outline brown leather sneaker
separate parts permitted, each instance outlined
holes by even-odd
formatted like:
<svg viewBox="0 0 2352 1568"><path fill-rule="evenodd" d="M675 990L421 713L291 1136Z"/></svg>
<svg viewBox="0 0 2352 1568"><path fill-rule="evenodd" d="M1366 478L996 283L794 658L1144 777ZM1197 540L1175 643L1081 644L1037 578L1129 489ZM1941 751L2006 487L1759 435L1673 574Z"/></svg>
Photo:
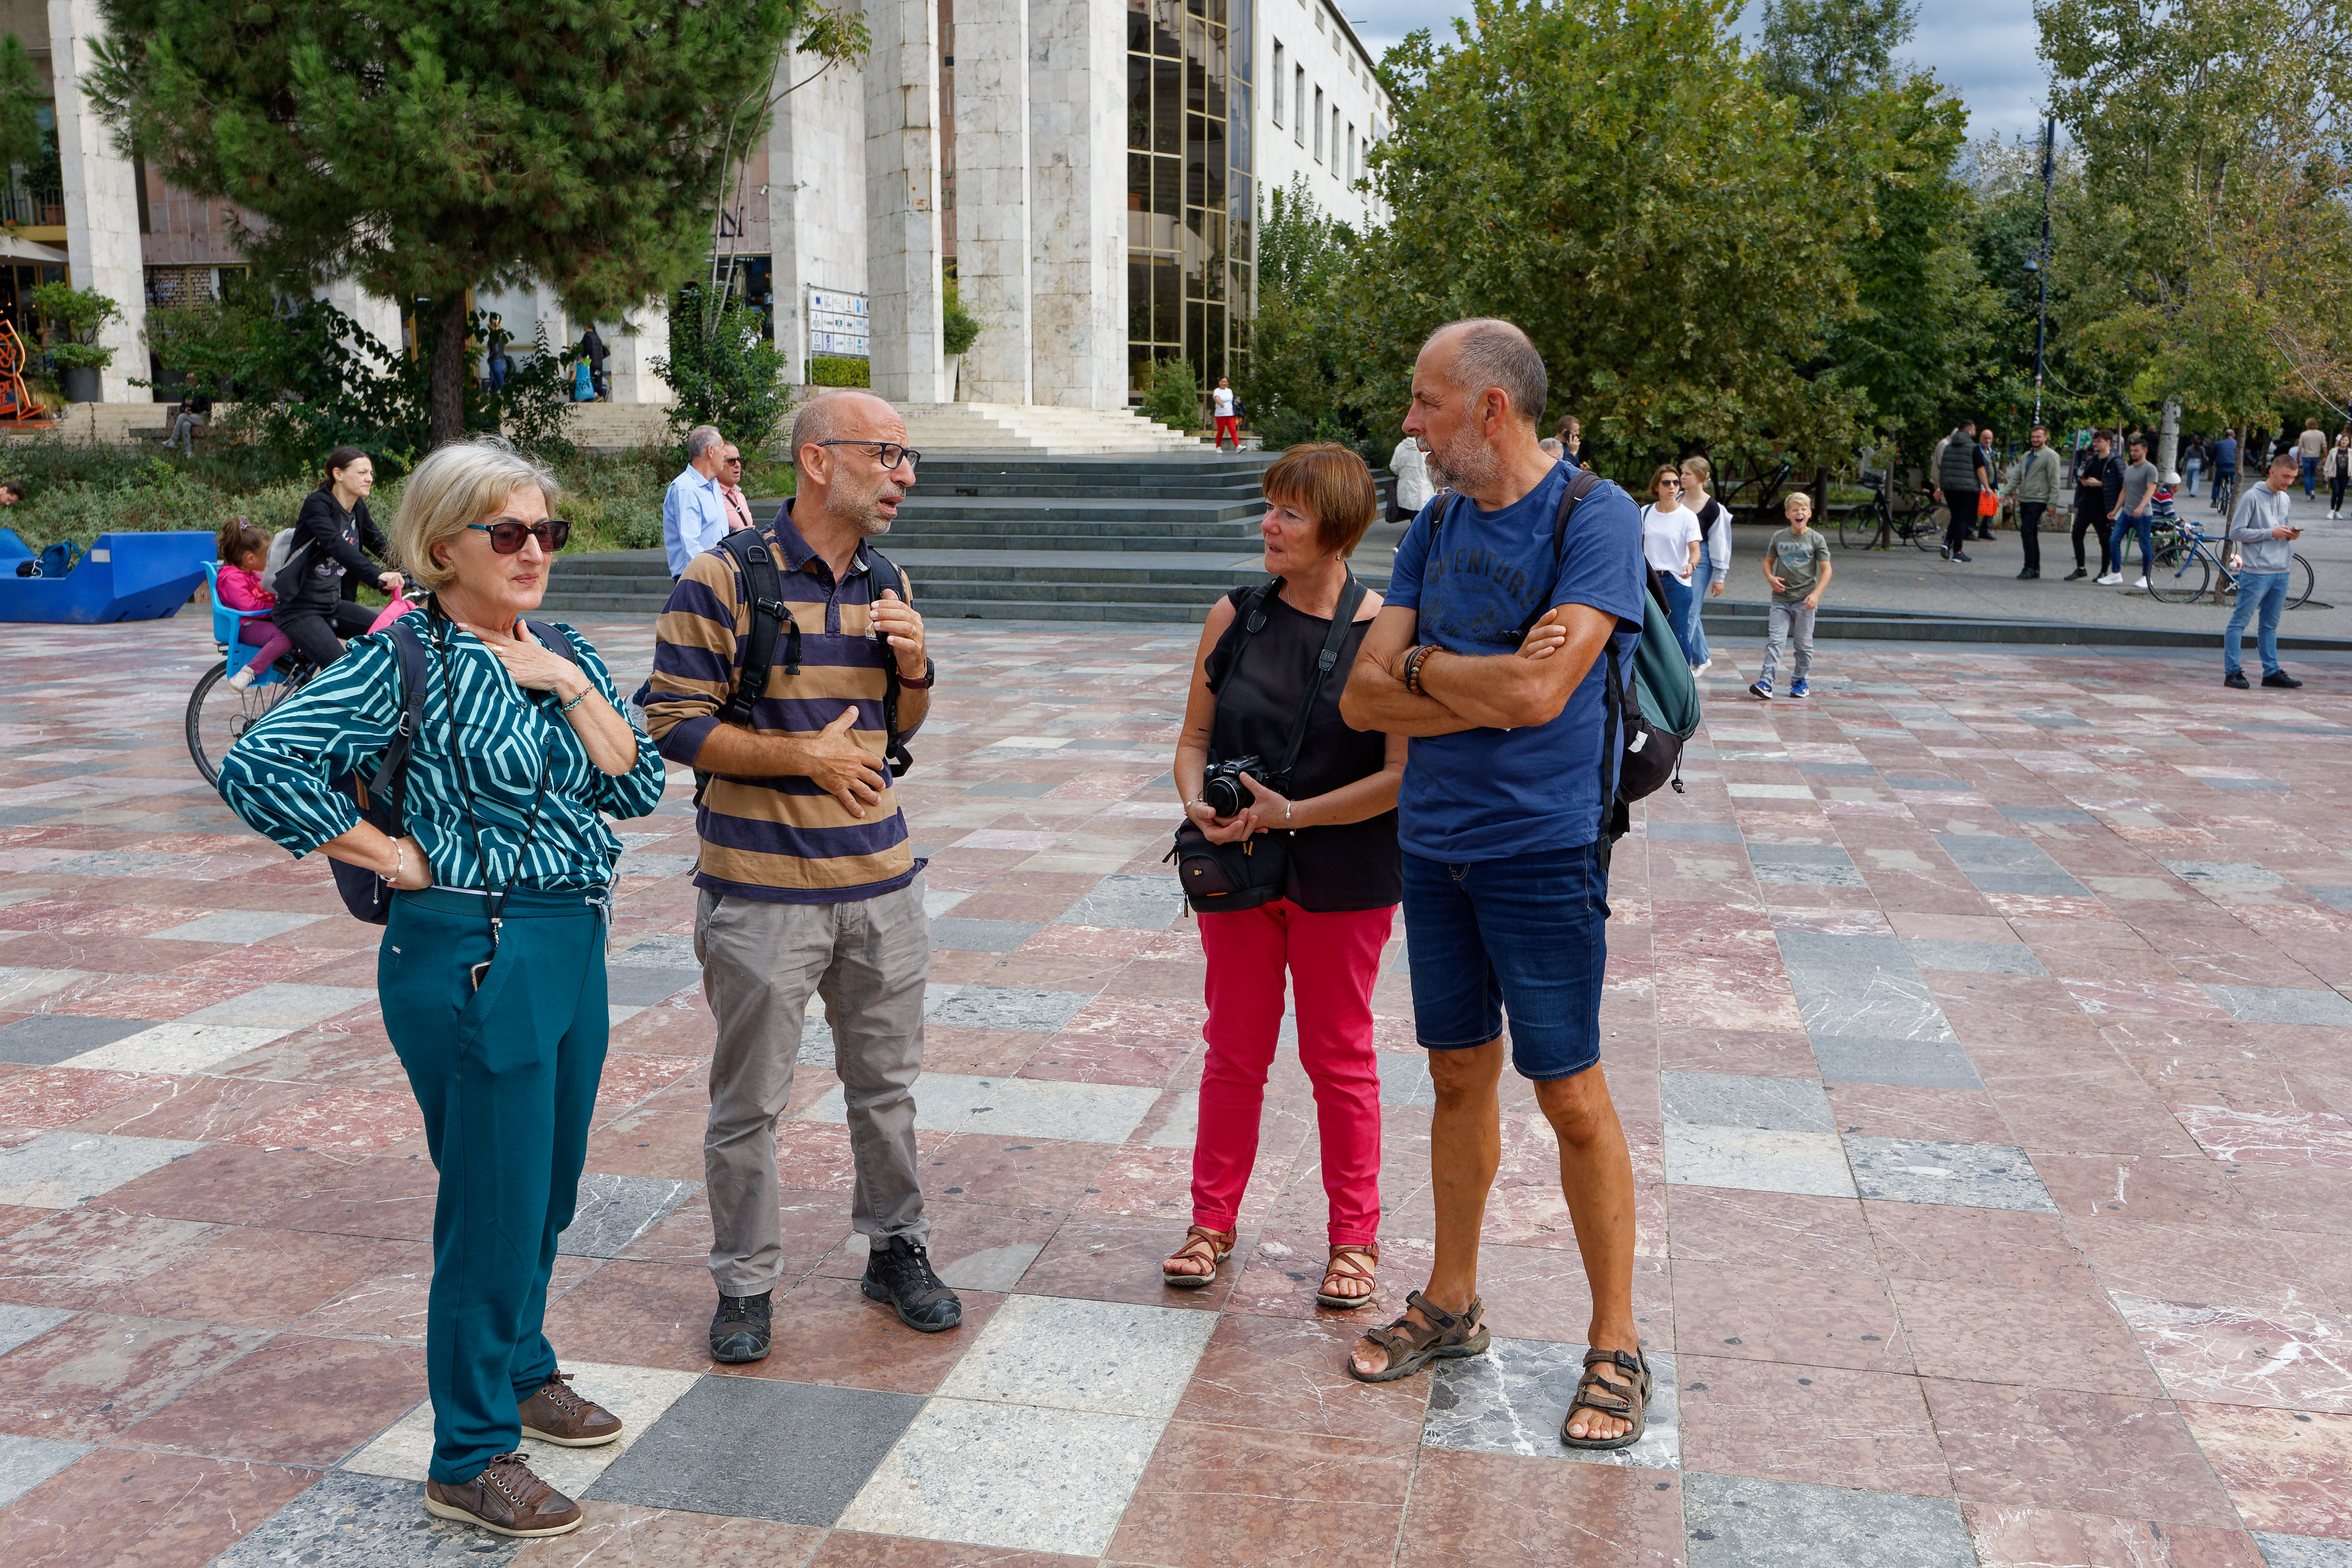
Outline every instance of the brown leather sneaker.
<svg viewBox="0 0 2352 1568"><path fill-rule="evenodd" d="M520 1451L496 1456L472 1481L452 1485L427 1480L424 1500L425 1510L433 1516L472 1524L508 1537L532 1538L559 1535L577 1530L584 1521L579 1504L552 1489L532 1472Z"/></svg>
<svg viewBox="0 0 2352 1568"><path fill-rule="evenodd" d="M567 1386L573 1374L554 1373L531 1397L518 1406L522 1435L562 1447L583 1447L611 1443L622 1436L623 1423L609 1411L572 1392Z"/></svg>

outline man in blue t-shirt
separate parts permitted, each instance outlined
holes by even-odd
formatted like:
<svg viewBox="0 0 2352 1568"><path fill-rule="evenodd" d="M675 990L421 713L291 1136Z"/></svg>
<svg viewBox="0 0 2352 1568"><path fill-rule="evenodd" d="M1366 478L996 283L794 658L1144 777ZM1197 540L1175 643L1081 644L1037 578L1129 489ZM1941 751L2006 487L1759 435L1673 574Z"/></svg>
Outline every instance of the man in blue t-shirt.
<svg viewBox="0 0 2352 1568"><path fill-rule="evenodd" d="M1366 1382L1402 1376L1439 1356L1478 1353L1488 1342L1475 1292L1481 1214L1497 1167L1498 1092L1508 1012L1510 1063L1529 1080L1561 1147L1563 1183L1594 1301L1586 1371L1560 1434L1570 1447L1623 1447L1640 1435L1650 1381L1633 1315L1633 1189L1629 1151L1598 1062L1605 941L1608 818L1614 799L1618 739L1608 729L1604 697L1612 640L1621 678L1629 683L1647 593L1638 510L1621 488L1601 482L1556 531L1572 470L1542 452L1535 427L1549 390L1541 355L1517 326L1475 319L1441 328L1420 351L1404 431L1421 441L1438 497L1418 515L1397 552L1388 595L1342 692L1342 712L1351 726L1412 737L1399 810L1416 1026L1436 1089L1430 1153L1438 1204L1433 1271L1403 1318L1359 1342L1349 1370Z"/></svg>

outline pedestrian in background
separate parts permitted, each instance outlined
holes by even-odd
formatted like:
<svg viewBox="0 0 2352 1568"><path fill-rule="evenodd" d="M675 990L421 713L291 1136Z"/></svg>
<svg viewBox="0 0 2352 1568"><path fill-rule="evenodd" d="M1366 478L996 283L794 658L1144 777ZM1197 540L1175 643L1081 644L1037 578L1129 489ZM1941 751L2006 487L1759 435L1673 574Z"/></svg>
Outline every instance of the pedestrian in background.
<svg viewBox="0 0 2352 1568"><path fill-rule="evenodd" d="M1398 443L1391 455L1389 466L1395 478L1394 495L1388 516L1390 521L1404 521L1417 515L1433 494L1427 472L1425 456L1417 439L1407 435Z"/></svg>
<svg viewBox="0 0 2352 1568"><path fill-rule="evenodd" d="M1705 601L1723 594L1731 565L1731 514L1728 508L1707 493L1711 479L1711 461L1701 455L1685 458L1682 466L1683 504L1693 511L1703 532L1703 549L1693 571L1691 599L1685 624L1685 647L1694 658L1694 675L1705 676L1713 662L1702 623Z"/></svg>
<svg viewBox="0 0 2352 1568"><path fill-rule="evenodd" d="M720 468L718 477L729 532L740 531L757 526L741 484L745 463L736 443L725 442L721 447Z"/></svg>
<svg viewBox="0 0 2352 1568"><path fill-rule="evenodd" d="M1678 468L1669 464L1656 468L1649 489L1653 500L1641 511L1643 554L1662 590L1668 618L1688 662L1695 668L1699 660L1692 649L1685 628L1694 602L1693 575L1703 552L1703 534L1695 514L1681 504L1682 479Z"/></svg>
<svg viewBox="0 0 2352 1568"><path fill-rule="evenodd" d="M1750 694L1768 701L1774 696L1774 681L1784 646L1794 643L1793 678L1787 694L1791 700L1807 698L1817 607L1833 571L1827 538L1811 526L1812 499L1803 491L1791 491L1783 501L1787 526L1773 535L1766 547L1761 568L1773 595L1768 613L1768 637L1758 679L1749 688ZM1965 450L1975 450L1972 441Z"/></svg>
<svg viewBox="0 0 2352 1568"><path fill-rule="evenodd" d="M2297 440L2295 449L2307 500L2315 498L2319 462L2328 449L2326 438L2319 429L2319 421L2315 417L2307 417L2303 431Z"/></svg>
<svg viewBox="0 0 2352 1568"><path fill-rule="evenodd" d="M2237 494L2241 449L2234 429L2226 429L2215 444L2212 457L2211 509L2217 511L2226 511Z"/></svg>
<svg viewBox="0 0 2352 1568"><path fill-rule="evenodd" d="M2339 432L2322 462L2323 472L2328 483L2330 499L2328 519L2341 521L2348 480L2352 482L2352 428Z"/></svg>
<svg viewBox="0 0 2352 1568"><path fill-rule="evenodd" d="M609 397L606 366L610 351L592 322L585 329L579 347L583 361L588 367L593 399L602 401Z"/></svg>
<svg viewBox="0 0 2352 1568"><path fill-rule="evenodd" d="M1992 524L1998 515L1998 490L1994 477L1999 471L1999 455L1995 431L1989 425L1979 431L1979 441L1983 460L1981 470L1983 483L1979 494L1975 521L1974 539L1989 542L1993 539Z"/></svg>
<svg viewBox="0 0 2352 1568"><path fill-rule="evenodd" d="M1237 452L1241 449L1238 427L1238 403L1228 378L1220 377L1211 395L1212 409L1214 424L1214 447L1221 451L1228 437L1232 439L1234 449Z"/></svg>
<svg viewBox="0 0 2352 1568"><path fill-rule="evenodd" d="M2037 424L2029 433L2029 446L2017 463L2011 488L2011 498L2017 504L2024 564L2018 576L2021 580L2039 580L2041 573L2039 531L2047 508L2061 497L2064 473L2058 454L2049 447L2047 427Z"/></svg>
<svg viewBox="0 0 2352 1568"><path fill-rule="evenodd" d="M674 581L684 576L688 563L698 555L714 547L730 530L725 501L720 487L725 445L719 431L709 426L698 426L687 437L688 466L669 483L663 500L662 525L667 564Z"/></svg>
<svg viewBox="0 0 2352 1568"><path fill-rule="evenodd" d="M1975 527L1979 491L1992 483L1984 452L1978 443L1974 421L1965 419L1940 445L1936 460L1937 498L1948 509L1944 559L1968 563L1965 546Z"/></svg>
<svg viewBox="0 0 2352 1568"><path fill-rule="evenodd" d="M2085 531L2095 531L2100 552L2100 578L2111 575L2110 518L2121 494L2123 464L2112 452L2112 432L2103 429L2095 432L2089 450L2077 458L2074 473L2075 497L2072 531L2074 568L2064 581L2076 581L2086 577Z"/></svg>
<svg viewBox="0 0 2352 1568"><path fill-rule="evenodd" d="M2291 489L2300 466L2300 454L2292 447L2282 447L2268 466L2264 483L2250 488L2234 510L2227 536L2242 551L2243 564L2238 579L2237 600L2223 637L2224 685L2236 689L2250 689L2241 663L2242 636L2248 622L2259 616L2257 637L2265 688L2294 689L2305 683L2284 671L2278 660L2277 633L2293 562L2293 543L2302 531L2291 524Z"/></svg>
<svg viewBox="0 0 2352 1568"><path fill-rule="evenodd" d="M2180 460L2184 480L2184 495L2192 498L2196 495L2199 478L2204 464L2204 447L2200 437L2191 435L2180 452Z"/></svg>
<svg viewBox="0 0 2352 1568"><path fill-rule="evenodd" d="M2113 525L2110 571L2098 580L2101 585L2120 585L2123 581L2121 570L2126 559L2125 542L2128 534L2136 530L2140 546L2142 568L2135 587L2148 587L2148 574L2154 568L2152 529L2154 495L2161 476L2148 458L2146 436L2135 434L2128 446L2129 463L2123 471L2119 501Z"/></svg>

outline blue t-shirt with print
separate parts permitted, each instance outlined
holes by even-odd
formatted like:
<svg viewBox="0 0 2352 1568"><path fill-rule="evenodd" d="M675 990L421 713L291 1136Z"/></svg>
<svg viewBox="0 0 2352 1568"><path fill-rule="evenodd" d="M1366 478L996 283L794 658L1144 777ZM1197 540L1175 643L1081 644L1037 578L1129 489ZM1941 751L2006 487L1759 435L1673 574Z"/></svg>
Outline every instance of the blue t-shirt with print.
<svg viewBox="0 0 2352 1568"><path fill-rule="evenodd" d="M1647 595L1638 507L1622 489L1605 481L1578 503L1555 559L1553 531L1570 470L1557 465L1537 488L1511 506L1488 513L1454 496L1442 528L1434 527L1433 502L1417 516L1396 552L1386 604L1416 611L1419 640L1465 656L1511 655L1519 645L1519 627L1536 612L1568 604L1586 605L1620 617L1616 642L1621 673L1629 679ZM1597 658L1560 714L1547 724L1507 730L1486 728L1412 740L1400 804L1400 841L1408 853L1457 864L1578 847L1601 837L1606 653ZM1612 794L1617 758L1606 757Z"/></svg>

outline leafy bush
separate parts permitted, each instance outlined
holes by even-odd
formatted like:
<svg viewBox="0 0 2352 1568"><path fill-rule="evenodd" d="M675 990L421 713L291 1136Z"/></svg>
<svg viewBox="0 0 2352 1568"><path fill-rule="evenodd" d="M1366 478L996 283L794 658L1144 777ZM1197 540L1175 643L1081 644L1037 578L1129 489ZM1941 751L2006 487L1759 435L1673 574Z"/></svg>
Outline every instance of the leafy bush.
<svg viewBox="0 0 2352 1568"><path fill-rule="evenodd" d="M1278 405L1253 421L1266 450L1282 450L1317 437L1317 421L1300 408Z"/></svg>
<svg viewBox="0 0 2352 1568"><path fill-rule="evenodd" d="M811 384L830 387L870 387L870 360L843 356L811 356L808 371Z"/></svg>
<svg viewBox="0 0 2352 1568"><path fill-rule="evenodd" d="M552 350L547 340L543 321L537 329L535 353L528 361L510 360L504 387L491 396L500 429L516 446L551 463L571 461L578 453L570 433L571 417L576 405L572 398L573 365L578 357L576 349Z"/></svg>
<svg viewBox="0 0 2352 1568"><path fill-rule="evenodd" d="M1179 356L1156 362L1142 400L1142 410L1149 418L1180 430L1192 432L1202 428L1202 390L1191 361Z"/></svg>
<svg viewBox="0 0 2352 1568"><path fill-rule="evenodd" d="M98 343L99 333L109 321L121 319L122 312L114 300L92 290L78 289L64 281L39 285L27 292L27 300L39 318L40 333L52 363L59 368L102 368L111 363L115 351Z"/></svg>
<svg viewBox="0 0 2352 1568"><path fill-rule="evenodd" d="M969 351L977 338L990 324L972 315L961 301L959 290L952 283L945 288L942 303L943 337L946 353L952 354L961 354Z"/></svg>
<svg viewBox="0 0 2352 1568"><path fill-rule="evenodd" d="M688 431L699 425L714 426L748 453L767 447L793 399L793 388L782 379L787 360L771 341L765 319L756 310L729 297L713 300L698 283L681 289L672 302L670 354L651 359L652 368L670 384L677 397L669 422L681 445Z"/></svg>

